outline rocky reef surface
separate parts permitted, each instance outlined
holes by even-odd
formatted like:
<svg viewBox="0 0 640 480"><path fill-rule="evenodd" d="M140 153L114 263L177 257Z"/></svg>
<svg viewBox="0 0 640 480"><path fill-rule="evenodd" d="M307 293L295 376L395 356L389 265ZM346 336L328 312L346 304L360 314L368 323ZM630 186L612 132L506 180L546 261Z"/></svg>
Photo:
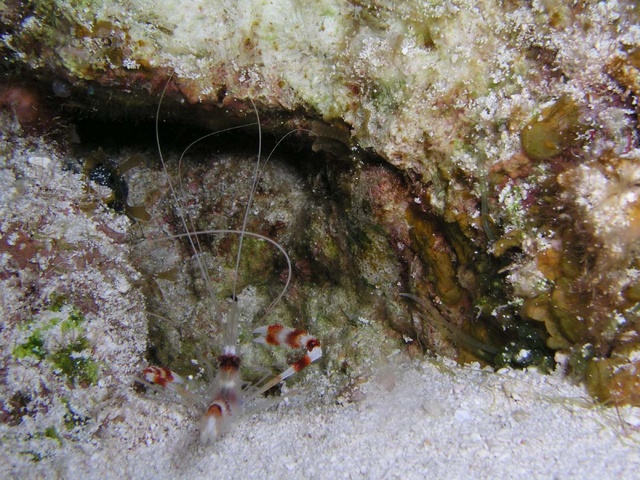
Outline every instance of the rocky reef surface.
<svg viewBox="0 0 640 480"><path fill-rule="evenodd" d="M215 284L215 300L200 302L206 289L187 245L178 211L187 211L195 229L239 228L260 138L265 153L292 129L264 170L247 229L279 241L292 257L294 279L287 296L265 320L263 314L285 278L283 259L265 243L248 241L239 276L245 341L252 326L275 321L305 327L320 336L328 351L320 367L329 380L325 395L349 400L354 386L388 355L428 351L498 366L560 368L585 382L592 396L608 404L640 404L640 266L636 260L640 236L640 154L637 125L640 59L640 13L635 1L585 2L559 6L549 1L372 2L325 0L304 5L291 1L198 2L91 2L3 0L0 21L2 62L0 104L4 109L2 255L5 287L3 323L6 395L1 399L4 425L45 414L35 399L56 392L60 423L38 426L39 438L56 444L62 424L76 428L70 419L92 417L71 401L73 395L97 395L101 381L123 390L146 358L194 376L202 375L200 362L217 353L226 297L231 293L235 237L203 237L204 260ZM152 126L161 90L169 82L160 115L161 135L174 185L180 185L180 206L170 194L167 177L157 165ZM117 359L102 351L101 335L92 324L127 338L113 341L128 352ZM288 355L246 348L247 363L287 365ZM244 127L198 144L178 163L183 148L201 135L223 128ZM18 370L34 379L43 374L57 385L21 386ZM95 323L90 317L106 311L123 319ZM111 384L105 378L112 365L121 365ZM257 109L263 134L259 135L252 103ZM101 231L101 247L88 237ZM38 175L46 175L47 188L40 188ZM75 226L59 227L60 215ZM72 265L79 275L60 275ZM248 379L260 377L259 370L245 372ZM117 321L128 321L124 334Z"/></svg>

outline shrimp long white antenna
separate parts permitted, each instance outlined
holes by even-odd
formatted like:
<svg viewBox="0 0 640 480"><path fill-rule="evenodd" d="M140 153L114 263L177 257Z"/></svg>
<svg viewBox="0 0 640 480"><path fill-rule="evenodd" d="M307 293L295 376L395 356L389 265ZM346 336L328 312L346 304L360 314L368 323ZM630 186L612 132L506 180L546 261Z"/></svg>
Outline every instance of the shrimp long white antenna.
<svg viewBox="0 0 640 480"><path fill-rule="evenodd" d="M236 274L233 291L235 299L237 279L237 275L239 268L243 238L246 232L246 227L255 192L260 181L264 168L281 143L290 135L303 131L315 135L312 131L304 129L298 129L292 130L280 138L271 150L263 163L261 164L262 134L258 111L252 99L251 101L256 115L258 127L259 135L258 156L252 184L246 208L240 235L240 239L236 263ZM288 277L284 287L280 294L274 300L265 311L264 316L267 316L285 294L291 279L292 271L290 258L284 249L276 242L266 237L252 233L251 236L255 236L264 240L268 241L274 245L283 253L287 260L288 266Z"/></svg>
<svg viewBox="0 0 640 480"><path fill-rule="evenodd" d="M256 163L253 176L253 179L245 209L242 225L239 234L239 244L236 258L235 273L232 292L234 301L236 299L238 278L243 243L245 234L250 234L246 230L246 228L254 197L264 168L280 144L290 135L297 132L304 131L314 134L313 132L303 129L292 130L278 140L263 163L262 160L262 132L259 112L254 102L250 99L252 105L256 116L258 132L258 150ZM284 255L287 260L288 266L288 278L282 291L274 300L265 311L264 316L268 315L270 311L274 308L286 292L291 279L292 272L290 259L287 253L278 243L267 237L252 233L249 235L268 241L278 248ZM235 338L238 338L236 333Z"/></svg>
<svg viewBox="0 0 640 480"><path fill-rule="evenodd" d="M238 244L238 253L236 257L236 264L233 282L233 302L225 331L225 353L235 353L235 347L238 337L238 307L236 301L236 294L238 282L238 273L240 269L240 260L242 256L242 245L246 234L266 241L277 247L287 260L287 280L279 294L269 305L264 313L265 318L282 298L289 287L292 271L290 258L286 251L278 242L262 235L246 231L254 195L265 167L280 144L291 134L303 131L316 135L312 131L303 129L292 130L278 140L263 163L261 162L262 156L262 127L260 123L260 115L254 101L249 99L256 115L258 127L258 156L249 193L240 231L234 230L227 230L218 232L238 233L240 237ZM285 376L271 386L275 385L286 378ZM268 388L259 392L264 393Z"/></svg>
<svg viewBox="0 0 640 480"><path fill-rule="evenodd" d="M234 127L230 127L225 129L212 132L201 137L195 140L186 147L183 150L178 161L178 177L179 187L181 191L183 191L181 170L183 160L187 153L193 146L202 141L208 138L218 134L223 133L237 129L242 128L248 127L256 125L256 121L252 123L246 124ZM195 226L191 217L187 216L188 219L191 226L191 232L196 232ZM195 236L195 239L198 249L200 253L202 250L197 236ZM206 281L208 282L210 278L206 277Z"/></svg>
<svg viewBox="0 0 640 480"><path fill-rule="evenodd" d="M204 135L190 143L182 152L178 161L178 175L179 187L182 191L182 180L180 172L183 159L191 148L200 142L212 136L234 130L257 125L258 129L258 150L256 164L240 230L218 229L197 231L192 219L184 213L186 210L168 174L168 169L162 151L159 132L159 121L162 103L168 87L173 76L172 72L162 91L156 114L155 128L156 140L160 161L168 183L172 198L174 202L185 233L173 236L172 238L187 237L196 259L199 270L206 285L207 292L214 306L216 301L210 276L200 257L202 250L199 239L199 234L238 234L239 238L233 281L232 296L233 302L227 318L224 336L224 351L231 353L235 352L238 334L237 288L242 250L245 234L268 242L275 246L284 256L287 262L287 279L280 293L271 303L265 312L265 316L275 307L285 294L292 278L292 267L290 258L282 246L268 237L246 231L250 211L264 165L268 162L277 148L285 138L299 130L294 130L288 133L278 141L264 162L262 162L262 132L258 109L254 102L250 100L256 116L256 122L231 127Z"/></svg>
<svg viewBox="0 0 640 480"><path fill-rule="evenodd" d="M232 234L250 236L268 242L278 249L285 259L287 263L287 276L285 283L277 297L274 299L266 310L267 313L274 308L284 296L288 288L292 278L292 265L290 257L284 247L271 238L264 235L249 231L244 230L224 229L211 229L209 230L205 230L174 235L170 238L180 238L192 236L197 237L198 235L219 234Z"/></svg>
<svg viewBox="0 0 640 480"><path fill-rule="evenodd" d="M248 218L260 175L262 142L262 133L259 115L257 108L254 102L250 99L252 105L256 116L258 127L258 148L257 159L250 191L245 210L240 234L237 254L236 258L235 273L232 292L234 300L236 298L238 277L239 268L240 264L242 247Z"/></svg>
<svg viewBox="0 0 640 480"><path fill-rule="evenodd" d="M202 250L197 236L195 233L195 227L191 218L183 212L186 211L180 197L177 193L171 180L162 150L159 131L159 121L162 103L168 87L173 77L173 73L171 73L162 91L156 112L155 121L155 126L156 142L160 161L179 217L183 227L186 233L177 237L187 236L192 250L196 258L197 264L203 279L206 285L207 292L214 306L216 302L210 277L200 257ZM195 140L184 149L179 160L180 166L187 151L196 144L212 136L238 129L245 128L256 124L254 123L247 124L231 127L213 132L203 136ZM235 277L237 277L237 266L236 273ZM234 290L234 299L235 297L235 288Z"/></svg>

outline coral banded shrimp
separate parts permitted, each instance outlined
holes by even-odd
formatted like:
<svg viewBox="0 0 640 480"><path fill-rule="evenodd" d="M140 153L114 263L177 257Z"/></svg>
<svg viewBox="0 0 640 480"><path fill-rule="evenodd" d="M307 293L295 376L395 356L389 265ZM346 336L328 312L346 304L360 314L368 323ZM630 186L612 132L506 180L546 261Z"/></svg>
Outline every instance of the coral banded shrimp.
<svg viewBox="0 0 640 480"><path fill-rule="evenodd" d="M270 244L286 261L286 278L280 292L266 309L264 316L269 314L286 293L292 276L292 264L286 250L276 241L264 235L247 231L247 225L254 198L264 167L274 152L262 160L262 132L257 108L253 105L257 122L208 134L189 144L183 151L178 162L178 172L188 150L206 138L225 131L258 125L258 153L240 229L220 229L198 230L189 214L181 194L184 190L181 174L178 185L174 185L171 181L160 140L159 123L162 101L170 82L170 77L161 95L156 114L156 136L158 152L163 171L167 180L171 198L184 234L172 235L170 239L186 239L191 253L207 292L208 299L212 305L217 301L212 286L212 280L205 264L202 239L205 235L228 236L238 236L238 245L232 277L232 292L224 326L221 354L217 358L218 369L216 375L210 374L211 384L203 396L191 389L186 378L163 366L148 366L137 381L155 390L175 394L186 404L195 408L202 413L200 428L200 440L204 445L213 442L228 430L231 424L243 414L244 407L263 395L266 391L277 385L320 358L323 352L319 340L303 330L285 327L279 324L262 326L254 330L254 342L271 346L283 346L304 351L303 355L280 374L249 387L241 378L241 355L238 348L240 319L238 295L243 243L246 238L252 238ZM284 137L276 145L273 150L283 141Z"/></svg>

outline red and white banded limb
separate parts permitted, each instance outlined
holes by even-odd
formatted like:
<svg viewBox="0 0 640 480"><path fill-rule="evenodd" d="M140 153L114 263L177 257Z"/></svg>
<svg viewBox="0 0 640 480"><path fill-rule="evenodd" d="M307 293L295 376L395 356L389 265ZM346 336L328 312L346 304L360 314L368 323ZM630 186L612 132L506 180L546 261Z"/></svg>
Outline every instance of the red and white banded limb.
<svg viewBox="0 0 640 480"><path fill-rule="evenodd" d="M240 359L235 353L235 347L228 347L218 359L219 367L210 395L210 400L201 421L200 432L200 439L203 444L210 444L228 430L231 421L239 415L243 401L242 382L240 376ZM297 361L290 365L288 369L268 381L252 393L249 398L255 398L303 369L321 357L322 351L319 340L303 330L288 328L277 324L258 328L253 332L259 336L253 342L267 345L284 346L294 349L305 349L306 353ZM202 399L198 399L188 390L186 381L176 373L164 367L150 366L143 371L142 381L146 384L176 393L192 403L202 403Z"/></svg>
<svg viewBox="0 0 640 480"><path fill-rule="evenodd" d="M171 370L164 367L150 366L143 370L142 379L147 383L163 387L169 390L176 391L181 387L184 388L186 384L185 380L180 376Z"/></svg>
<svg viewBox="0 0 640 480"><path fill-rule="evenodd" d="M156 366L149 366L144 369L141 377L137 379L138 382L151 387L157 391L169 392L177 395L186 403L190 405L195 405L201 403L200 399L193 393L189 390L187 381L182 377L168 368Z"/></svg>
<svg viewBox="0 0 640 480"><path fill-rule="evenodd" d="M309 334L304 330L288 328L278 324L274 324L257 328L252 332L257 335L253 342L268 345L280 346L283 345L293 349L300 349L304 348L306 352L304 356L294 363L285 371L270 380L260 388L260 392L264 392L298 372L317 360L322 357L322 349L319 340Z"/></svg>
<svg viewBox="0 0 640 480"><path fill-rule="evenodd" d="M200 434L200 439L203 444L210 444L228 430L230 423L240 413L242 402L242 382L240 376L240 358L233 353L225 353L218 357L219 368L210 393L210 399L208 403L204 403L205 399L199 397L188 390L186 380L174 372L164 367L150 366L144 369L142 377L139 381L158 390L170 391L177 394L189 403L207 407L201 421Z"/></svg>

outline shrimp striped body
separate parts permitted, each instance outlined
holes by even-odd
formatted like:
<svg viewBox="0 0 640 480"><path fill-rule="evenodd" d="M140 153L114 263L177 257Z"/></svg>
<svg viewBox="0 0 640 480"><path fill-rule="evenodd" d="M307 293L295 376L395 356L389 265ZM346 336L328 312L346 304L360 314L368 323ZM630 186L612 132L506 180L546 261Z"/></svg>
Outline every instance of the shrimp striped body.
<svg viewBox="0 0 640 480"><path fill-rule="evenodd" d="M208 444L213 442L228 430L231 421L240 415L242 404L242 397L240 369L241 360L232 349L227 349L225 353L218 358L219 368L214 384L212 400L201 420L200 437L201 443Z"/></svg>

